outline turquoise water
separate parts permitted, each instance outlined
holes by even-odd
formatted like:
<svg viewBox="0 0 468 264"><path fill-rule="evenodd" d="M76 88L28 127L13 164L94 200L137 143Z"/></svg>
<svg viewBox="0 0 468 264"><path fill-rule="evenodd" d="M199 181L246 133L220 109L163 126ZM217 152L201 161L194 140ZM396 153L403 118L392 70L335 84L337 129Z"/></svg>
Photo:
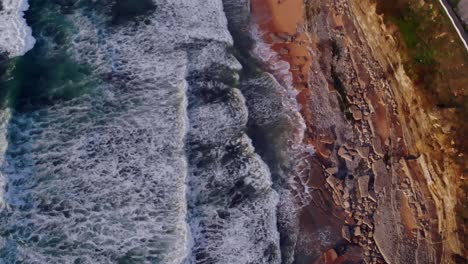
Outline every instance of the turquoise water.
<svg viewBox="0 0 468 264"><path fill-rule="evenodd" d="M99 78L92 76L92 66L83 64L74 60L70 54L71 45L71 37L77 30L67 16L79 10L88 10L88 12L98 12L104 14L111 24L122 25L137 17L153 12L157 6L150 0L131 1L127 0L108 1L72 0L36 0L30 2L30 7L25 16L37 42L34 48L22 57L0 61L0 67L11 69L7 72L0 71L3 77L0 83L1 90L0 97L4 105L7 99L10 107L23 111L40 107L46 105L51 105L58 101L72 99L91 91Z"/></svg>
<svg viewBox="0 0 468 264"><path fill-rule="evenodd" d="M59 1L45 0L39 0L30 2L30 7L25 16L29 24L33 30L33 34L37 41L35 47L23 56L4 61L1 66L8 69L3 75L0 85L2 89L3 105L7 104L11 108L22 111L34 109L53 104L58 101L69 100L91 90L93 85L92 71L90 67L79 63L73 60L66 50L70 48L70 35L75 30L63 13L60 5L55 3Z"/></svg>

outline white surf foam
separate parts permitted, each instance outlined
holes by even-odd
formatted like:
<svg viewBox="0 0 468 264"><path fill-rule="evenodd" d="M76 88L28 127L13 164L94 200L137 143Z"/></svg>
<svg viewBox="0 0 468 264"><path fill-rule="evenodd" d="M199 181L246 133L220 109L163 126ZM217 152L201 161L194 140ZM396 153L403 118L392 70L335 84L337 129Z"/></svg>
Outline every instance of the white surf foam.
<svg viewBox="0 0 468 264"><path fill-rule="evenodd" d="M256 86L259 94L249 96L254 101L249 104L251 112L257 124L262 125L269 123L276 123L275 127L282 123L288 123L289 131L283 131L281 138L278 142L284 141L278 148L282 152L282 159L287 160L289 164L289 171L280 173L290 184L295 193L300 206L305 206L310 202L311 196L308 184L308 171L310 167L308 158L316 152L313 147L303 143L306 129L306 124L300 112L301 107L296 98L298 94L297 90L293 87L293 77L291 72L289 63L281 59L278 53L274 51L271 44L266 43L263 39L264 34L256 23L252 22L249 27L249 31L250 37L256 42L250 54L264 65L273 76L266 75L256 79L250 80L249 85ZM246 93L256 93L255 89L249 89ZM274 96L260 96L261 93L270 95L273 94L279 94ZM272 90L265 93L265 89Z"/></svg>
<svg viewBox="0 0 468 264"><path fill-rule="evenodd" d="M3 0L3 9L0 13L0 51L7 51L11 57L24 55L28 51L33 48L35 41L32 35L32 31L24 18L24 13L29 7L28 0Z"/></svg>
<svg viewBox="0 0 468 264"><path fill-rule="evenodd" d="M8 109L3 109L5 110L0 109L0 164L4 164L5 159L5 155L8 148L7 133L8 122L9 122L11 115L11 111ZM3 211L7 205L6 201L5 200L5 194L6 180L4 176L2 171L0 171L0 211Z"/></svg>
<svg viewBox="0 0 468 264"><path fill-rule="evenodd" d="M182 263L201 263L196 260L205 256L191 254L189 250L209 252L220 263L279 263L279 238L275 212L278 198L272 187L269 169L255 151L244 131L248 116L245 101L240 91L218 81L211 81L213 68L227 68L234 81L240 65L226 50L232 43L221 0L160 0L155 13L146 15L137 23L133 22L110 28L101 14L88 15L78 11L66 16L77 31L69 38L74 41L67 49L77 61L90 65L95 75L107 77L93 94L31 112L16 114L7 129L11 136L6 159L2 168L9 186L5 199L9 205L8 216L0 218L0 231L16 230L11 236L0 241L0 259L8 263L32 259L40 263ZM208 80L201 83L203 89L229 89L224 101L202 102L192 96L196 88L188 83L187 75L194 70ZM218 156L206 167L189 168L202 159L203 152L193 151L187 160L186 134L189 142L196 142ZM209 193L218 195L224 204L209 203ZM232 190L230 195L223 194L214 184L222 185L222 190ZM249 197L238 196L249 190ZM191 228L194 237L189 237Z"/></svg>

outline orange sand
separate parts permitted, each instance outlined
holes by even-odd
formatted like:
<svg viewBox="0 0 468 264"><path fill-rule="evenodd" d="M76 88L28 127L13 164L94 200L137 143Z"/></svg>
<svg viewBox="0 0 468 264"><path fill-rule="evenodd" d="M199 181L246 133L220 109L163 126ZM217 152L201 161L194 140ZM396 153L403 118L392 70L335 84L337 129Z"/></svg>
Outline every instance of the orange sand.
<svg viewBox="0 0 468 264"><path fill-rule="evenodd" d="M297 100L302 106L302 114L308 127L310 127L310 107L308 107L308 98L310 98L310 92L308 83L312 58L308 48L312 43L304 27L305 8L303 0L252 0L251 5L253 17L256 18L259 27L262 32L266 32L269 34L264 34L264 41L272 46L273 50L277 52L282 60L289 62L290 66L290 70L293 76L293 85L299 92Z"/></svg>
<svg viewBox="0 0 468 264"><path fill-rule="evenodd" d="M273 26L276 32L282 32L287 34L292 35L296 34L299 26L301 26L304 20L303 13L304 15L304 7L303 0L252 0L252 6L254 15L258 15L255 13L259 5L265 5L270 12L271 18L271 26Z"/></svg>
<svg viewBox="0 0 468 264"><path fill-rule="evenodd" d="M304 13L304 5L303 0L252 0L252 12L258 23L261 31L271 33L266 35L264 41L272 45L273 49L280 54L280 58L290 63L294 81L299 87L303 86L307 87L308 76L311 60L310 54L307 48L310 41L307 34L303 33Z"/></svg>

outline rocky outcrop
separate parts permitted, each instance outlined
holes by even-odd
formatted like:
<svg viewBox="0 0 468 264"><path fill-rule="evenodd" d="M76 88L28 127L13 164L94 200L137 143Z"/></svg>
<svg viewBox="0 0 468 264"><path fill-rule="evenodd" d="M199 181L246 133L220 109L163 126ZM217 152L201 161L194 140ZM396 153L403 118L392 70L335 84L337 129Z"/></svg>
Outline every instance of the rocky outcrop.
<svg viewBox="0 0 468 264"><path fill-rule="evenodd" d="M277 54L280 60L288 62L293 86L298 92L297 98L306 127L303 144L315 147L316 155L307 159L307 170L299 177L307 193L307 201L303 202L298 221L299 226L283 248L283 263L395 263L454 263L466 256L459 238L465 232L455 214L463 193L459 187L462 180L461 161L465 159L462 152L455 147L457 140L453 126L453 109L433 108L427 102L427 96L407 76L399 55L402 50L370 1L322 0L305 0L303 6L301 0L256 0L251 2L253 18L260 27L262 38ZM305 12L303 19L299 14L293 18L284 14ZM282 75L270 68L270 72L281 80ZM265 59L264 64L270 64L271 60Z"/></svg>
<svg viewBox="0 0 468 264"><path fill-rule="evenodd" d="M346 249L351 245L359 245L363 251L360 257L367 263L453 263L465 254L459 235L462 228L456 218L456 205L462 194L460 187L462 173L458 158L464 155L452 146L455 135L448 124L443 124L440 120L450 120L450 112L429 108L425 100L425 95L414 85L405 72L398 54L399 50L394 39L375 11L375 6L368 1L306 1L307 30L312 39L311 50L314 60L310 69L312 73L309 81L311 94L305 105L311 111L303 111L305 120L310 120L308 130L309 141L317 148L317 158L322 169L326 184L317 189L328 190L337 209L327 209L328 214L342 220L342 226L339 230L343 240L334 240L334 246L339 258L348 254ZM324 249L320 264L331 257Z"/></svg>

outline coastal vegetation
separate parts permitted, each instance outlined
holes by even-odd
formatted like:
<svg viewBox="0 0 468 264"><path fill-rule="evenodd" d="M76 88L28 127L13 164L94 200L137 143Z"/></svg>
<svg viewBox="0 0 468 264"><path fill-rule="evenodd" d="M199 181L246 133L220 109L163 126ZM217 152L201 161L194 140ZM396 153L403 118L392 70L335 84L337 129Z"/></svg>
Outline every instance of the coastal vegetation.
<svg viewBox="0 0 468 264"><path fill-rule="evenodd" d="M427 0L423 1L409 0L399 0L394 3L388 3L384 1L377 1L377 11L383 15L387 26L394 29L394 35L398 42L400 53L405 70L410 77L426 96L428 107L442 110L447 109L455 112L455 120L449 120L458 128L454 129L461 135L468 133L468 127L463 120L468 114L468 100L466 95L468 84L466 76L468 69L468 54L438 0ZM468 151L468 145L466 141L460 140L457 147Z"/></svg>
<svg viewBox="0 0 468 264"><path fill-rule="evenodd" d="M443 126L452 128L450 130L453 136L451 142L453 149L458 149L459 153L468 153L468 140L465 136L468 132L468 125L466 121L468 114L468 79L465 75L468 71L468 53L444 11L438 0L427 0L423 1L409 0L398 0L396 4L377 1L377 9L379 13L384 15L384 19L388 27L394 29L394 33L399 45L399 50L405 70L410 77L425 96L428 110L439 112L444 117ZM459 223L466 223L468 219L468 212L466 200L457 206L456 212ZM463 167L466 162L466 158L463 154L450 157ZM466 193L468 186L465 182L460 188ZM455 7L459 0L449 0L450 4Z"/></svg>

